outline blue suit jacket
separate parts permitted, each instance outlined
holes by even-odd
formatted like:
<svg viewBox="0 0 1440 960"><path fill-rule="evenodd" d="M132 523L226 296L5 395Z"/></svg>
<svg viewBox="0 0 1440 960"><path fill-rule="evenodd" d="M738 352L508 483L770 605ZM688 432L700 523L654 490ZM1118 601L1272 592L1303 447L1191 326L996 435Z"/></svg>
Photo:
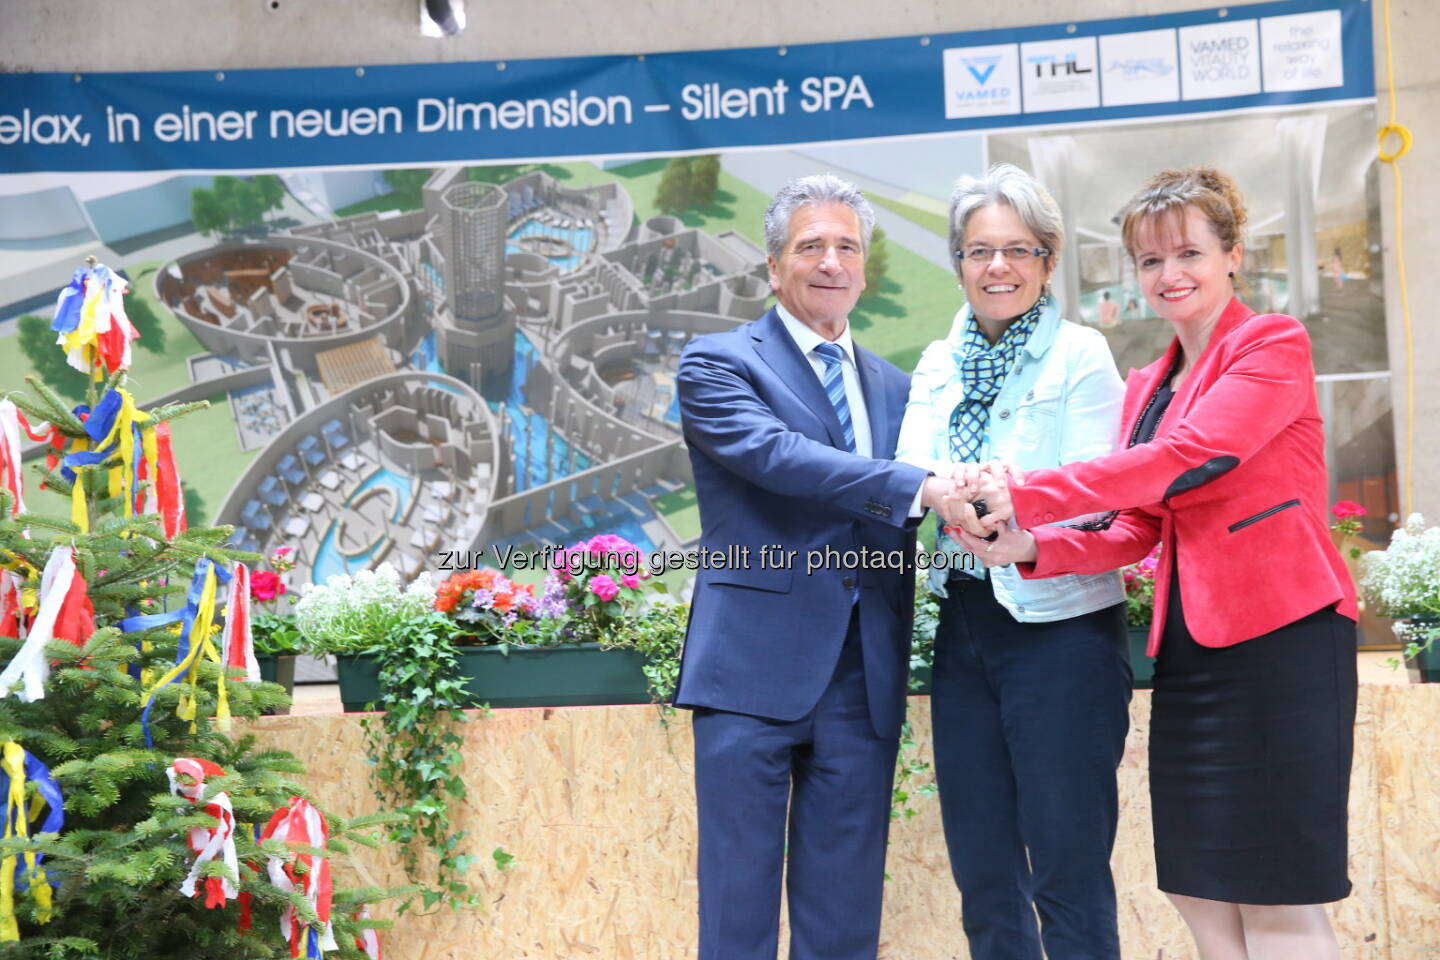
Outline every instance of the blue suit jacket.
<svg viewBox="0 0 1440 960"><path fill-rule="evenodd" d="M913 611L913 560L917 524L906 517L926 470L892 461L908 394L909 376L857 345L856 358L871 427L875 460L845 452L840 424L818 378L773 309L758 320L730 331L694 338L682 356L677 379L683 429L693 468L701 518L703 551L750 548L749 567L698 572L675 703L786 720L799 720L815 706L829 681L845 639L857 583L862 646L872 722L878 736L895 737L903 720ZM835 561L806 575L807 554L829 548L841 554L861 549L887 554L892 563L867 569L844 569ZM790 565L761 569L759 551L767 545L797 554Z"/></svg>

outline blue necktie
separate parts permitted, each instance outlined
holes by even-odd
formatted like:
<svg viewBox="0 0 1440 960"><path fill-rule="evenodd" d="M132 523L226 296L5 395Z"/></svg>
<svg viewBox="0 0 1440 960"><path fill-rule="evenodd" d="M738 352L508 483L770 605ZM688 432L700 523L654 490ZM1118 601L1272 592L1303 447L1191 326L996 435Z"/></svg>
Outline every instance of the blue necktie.
<svg viewBox="0 0 1440 960"><path fill-rule="evenodd" d="M850 407L846 395L843 374L844 351L838 344L826 342L815 347L814 352L821 358L825 365L822 385L838 417L841 426L846 449L853 454L857 451Z"/></svg>

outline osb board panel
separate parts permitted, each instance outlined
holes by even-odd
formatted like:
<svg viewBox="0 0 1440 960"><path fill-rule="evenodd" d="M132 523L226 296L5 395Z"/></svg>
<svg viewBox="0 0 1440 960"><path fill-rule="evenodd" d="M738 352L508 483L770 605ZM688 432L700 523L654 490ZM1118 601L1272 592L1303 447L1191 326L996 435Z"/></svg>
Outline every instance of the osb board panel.
<svg viewBox="0 0 1440 960"><path fill-rule="evenodd" d="M471 880L483 893L485 910L403 919L386 939L403 947L406 960L576 960L681 960L693 956L695 935L694 816L689 721L683 714L664 727L648 706L498 711L465 726L468 796L454 819L482 864ZM1352 897L1331 909L1346 960L1431 960L1440 953L1440 828L1440 789L1432 778L1440 768L1440 688L1365 686L1361 694L1350 808ZM881 955L884 960L963 960L968 957L960 922L961 902L951 881L936 800L919 797L916 817L893 827ZM1119 775L1121 818L1114 860L1123 956L1145 960L1195 960L1196 954L1182 921L1155 887L1145 763L1150 696L1142 690L1131 705L1132 727ZM255 725L263 740L294 751L311 769L306 779L317 797L342 816L374 809L356 716L269 718ZM919 756L930 758L929 700L916 697L910 707ZM376 883L403 883L395 862L361 850L364 869ZM495 870L488 854L501 846L518 860L504 873Z"/></svg>
<svg viewBox="0 0 1440 960"><path fill-rule="evenodd" d="M1434 960L1440 956L1440 684L1378 687L1376 751L1378 806L1386 883L1386 903L1391 939L1390 960Z"/></svg>

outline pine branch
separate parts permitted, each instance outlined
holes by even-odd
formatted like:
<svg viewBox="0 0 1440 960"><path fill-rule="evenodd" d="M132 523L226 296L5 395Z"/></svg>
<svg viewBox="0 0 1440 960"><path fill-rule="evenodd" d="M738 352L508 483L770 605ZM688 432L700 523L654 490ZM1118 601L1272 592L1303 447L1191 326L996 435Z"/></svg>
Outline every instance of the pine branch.
<svg viewBox="0 0 1440 960"><path fill-rule="evenodd" d="M209 400L201 400L178 403L172 403L148 412L153 422L157 423L164 423L200 410L208 409L211 405Z"/></svg>
<svg viewBox="0 0 1440 960"><path fill-rule="evenodd" d="M73 438L87 435L83 424L61 397L38 376L31 374L23 379L39 394L44 406L33 404L24 394L12 394L11 398L18 408L37 420L48 421L64 434Z"/></svg>

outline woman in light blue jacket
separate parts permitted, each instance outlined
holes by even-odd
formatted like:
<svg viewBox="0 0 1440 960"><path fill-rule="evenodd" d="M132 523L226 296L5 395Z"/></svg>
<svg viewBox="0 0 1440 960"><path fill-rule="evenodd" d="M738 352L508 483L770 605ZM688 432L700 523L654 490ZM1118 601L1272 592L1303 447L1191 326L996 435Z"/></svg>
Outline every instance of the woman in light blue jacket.
<svg viewBox="0 0 1440 960"><path fill-rule="evenodd" d="M932 697L936 768L945 833L954 876L962 895L963 922L973 960L1042 960L1041 945L1048 960L1119 960L1115 893L1109 865L1118 816L1116 770L1123 752L1132 679L1127 654L1123 585L1118 573L1024 581L1011 567L989 570L940 532L936 549L950 551L950 562L930 572L930 587L940 598ZM997 164L983 177L958 180L950 206L950 248L966 300L947 338L927 347L914 374L896 457L949 476L958 464L1004 459L1028 470L1098 457L1115 448L1124 388L1102 334L1060 318L1047 286L1063 245L1064 227L1056 201L1029 174L1009 164Z"/></svg>

